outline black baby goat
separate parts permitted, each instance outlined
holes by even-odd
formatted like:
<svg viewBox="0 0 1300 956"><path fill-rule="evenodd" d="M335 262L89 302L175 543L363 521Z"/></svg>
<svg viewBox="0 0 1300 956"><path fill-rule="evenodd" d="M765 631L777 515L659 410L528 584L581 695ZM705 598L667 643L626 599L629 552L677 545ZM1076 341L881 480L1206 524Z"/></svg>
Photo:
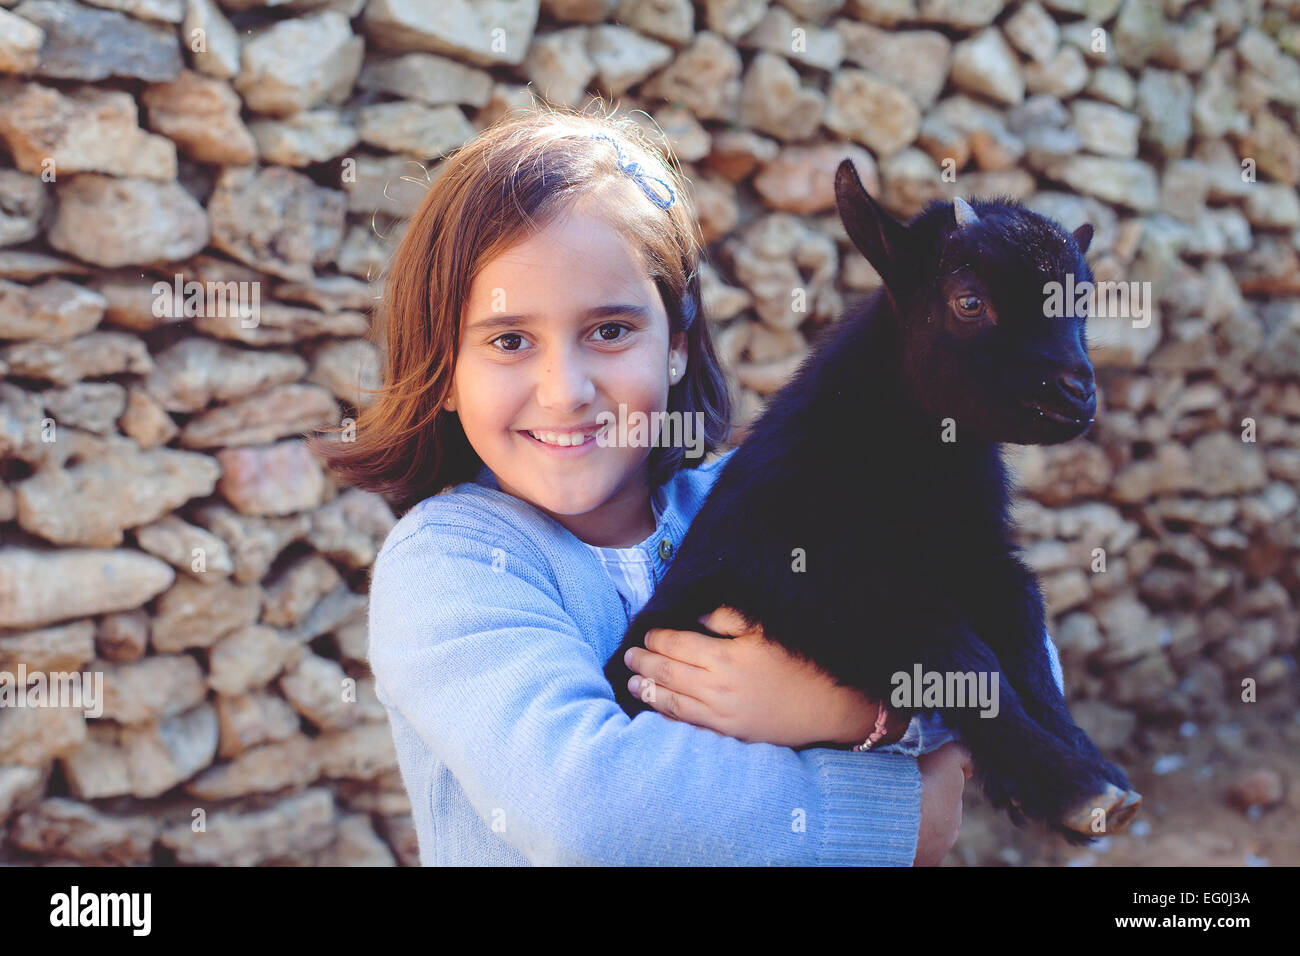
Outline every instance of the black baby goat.
<svg viewBox="0 0 1300 956"><path fill-rule="evenodd" d="M663 579L605 668L620 705L631 715L649 706L629 693L623 653L656 627L701 631L700 616L728 605L770 638L874 699L890 702L895 673L971 674L998 681L999 707L993 718L972 707L934 707L963 736L989 798L1018 823L1035 818L1077 844L1127 827L1142 802L1122 769L1106 761L1072 718L1052 676L1044 641L1044 604L1037 578L1018 557L1009 512L1008 480L999 443L1056 444L1085 432L1096 411L1093 371L1087 355L1084 315L1049 316L1044 286L1073 274L1075 287L1094 278L1083 257L1093 236L1090 224L1070 232L1012 200L934 201L905 226L891 217L867 193L848 159L836 171L838 211L850 238L881 275L884 286L830 329L792 379L772 400L722 471Z"/></svg>

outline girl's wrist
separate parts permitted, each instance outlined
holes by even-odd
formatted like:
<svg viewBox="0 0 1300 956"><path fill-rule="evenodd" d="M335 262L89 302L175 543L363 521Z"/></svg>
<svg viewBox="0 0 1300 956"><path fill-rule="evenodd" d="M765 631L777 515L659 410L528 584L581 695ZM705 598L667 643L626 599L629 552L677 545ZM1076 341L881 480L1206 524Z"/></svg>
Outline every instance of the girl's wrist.
<svg viewBox="0 0 1300 956"><path fill-rule="evenodd" d="M903 714L887 707L884 703L870 699L859 693L854 692L842 725L843 733L836 738L837 742L852 746L864 744L875 732L880 711L884 709L885 719L883 736L878 737L874 745L879 746L894 742L902 737L910 720Z"/></svg>

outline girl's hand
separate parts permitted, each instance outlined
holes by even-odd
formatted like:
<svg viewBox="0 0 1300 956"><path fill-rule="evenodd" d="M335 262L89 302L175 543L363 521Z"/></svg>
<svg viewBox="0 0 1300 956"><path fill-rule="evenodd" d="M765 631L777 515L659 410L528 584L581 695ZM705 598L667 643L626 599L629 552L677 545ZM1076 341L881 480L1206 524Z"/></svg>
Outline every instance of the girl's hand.
<svg viewBox="0 0 1300 956"><path fill-rule="evenodd" d="M958 837L962 821L962 797L965 781L973 775L972 757L967 747L958 741L950 741L934 751L924 754L917 758L922 784L922 792L918 838L913 866L938 866L954 845Z"/></svg>
<svg viewBox="0 0 1300 956"><path fill-rule="evenodd" d="M748 630L742 617L733 609L721 607L700 621L715 633L733 635L733 639L720 639L695 632L658 628L646 632L646 648L630 648L623 659L636 674L629 681L629 690L661 714L748 742L766 742L795 748L823 742L862 743L874 727L877 705L852 688L840 686L816 664L797 657L763 635L761 626ZM908 722L891 711L883 744L899 739Z"/></svg>

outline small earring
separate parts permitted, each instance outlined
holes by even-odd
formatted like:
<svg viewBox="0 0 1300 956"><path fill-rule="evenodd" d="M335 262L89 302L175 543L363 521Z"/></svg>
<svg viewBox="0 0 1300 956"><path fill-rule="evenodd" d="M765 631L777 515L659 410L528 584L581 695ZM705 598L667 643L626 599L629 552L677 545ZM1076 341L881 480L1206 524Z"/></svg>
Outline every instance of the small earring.
<svg viewBox="0 0 1300 956"><path fill-rule="evenodd" d="M677 375L677 371L675 366L670 367L670 376L675 380Z"/></svg>

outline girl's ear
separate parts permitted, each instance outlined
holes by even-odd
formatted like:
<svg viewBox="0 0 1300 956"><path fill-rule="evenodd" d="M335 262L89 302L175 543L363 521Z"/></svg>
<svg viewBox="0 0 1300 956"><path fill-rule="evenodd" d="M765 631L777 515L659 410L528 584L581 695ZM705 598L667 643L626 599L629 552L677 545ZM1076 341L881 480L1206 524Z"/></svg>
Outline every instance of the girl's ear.
<svg viewBox="0 0 1300 956"><path fill-rule="evenodd" d="M456 411L454 394L452 394L444 401L443 408L447 411L452 412Z"/></svg>
<svg viewBox="0 0 1300 956"><path fill-rule="evenodd" d="M675 366L678 375L674 384L685 376L685 372L687 365L688 348L686 332L682 331L674 334L671 341L668 362L670 370Z"/></svg>

